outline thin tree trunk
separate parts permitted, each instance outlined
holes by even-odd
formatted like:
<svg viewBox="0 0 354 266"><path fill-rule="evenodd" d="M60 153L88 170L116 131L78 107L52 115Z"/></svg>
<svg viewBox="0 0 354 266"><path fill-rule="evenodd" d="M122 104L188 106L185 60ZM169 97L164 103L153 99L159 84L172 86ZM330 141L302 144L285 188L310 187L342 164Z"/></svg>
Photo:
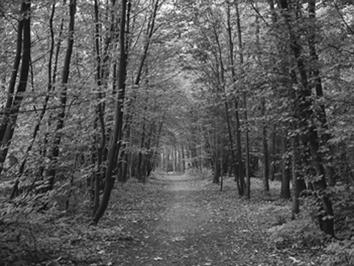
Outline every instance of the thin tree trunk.
<svg viewBox="0 0 354 266"><path fill-rule="evenodd" d="M183 143L181 146L181 154L182 166L182 170L184 174L186 170L186 162L185 151Z"/></svg>
<svg viewBox="0 0 354 266"><path fill-rule="evenodd" d="M59 33L57 38L58 40L56 46L54 60L52 83L51 88L53 92L55 91L55 87L57 75L58 64L62 41L62 37L64 25L64 18L62 18L59 29ZM40 152L42 158L46 158L47 154L47 148L48 144L49 132L45 132L43 142L42 148ZM38 176L42 177L45 169L44 164L41 164L41 165L38 172L39 172ZM52 121L52 115L50 114L47 122L48 128L50 128Z"/></svg>
<svg viewBox="0 0 354 266"><path fill-rule="evenodd" d="M276 137L277 139L276 130L276 125L274 124L272 128L271 139L271 156L270 173L270 178L273 182L275 180L276 164L277 160L276 159L277 155L276 148Z"/></svg>
<svg viewBox="0 0 354 266"><path fill-rule="evenodd" d="M221 75L219 83L223 90L224 98L225 114L227 126L229 142L230 142L230 149L232 160L232 165L233 169L234 177L237 181L237 185L238 191L239 196L242 197L244 193L243 188L243 187L240 182L240 177L238 176L237 165L237 159L235 153L234 147L234 143L231 124L231 120L229 110L229 104L226 95L225 85L224 68L224 63L223 65L221 46L216 32L215 31L215 35L218 47L220 68L220 75ZM220 165L220 162L218 158L217 160L217 164ZM221 169L221 166L218 167Z"/></svg>
<svg viewBox="0 0 354 266"><path fill-rule="evenodd" d="M142 125L142 132L140 142L140 149L138 155L137 172L138 174L137 179L143 181L144 183L144 178L141 167L143 156L142 151L144 147L145 141L145 118Z"/></svg>
<svg viewBox="0 0 354 266"><path fill-rule="evenodd" d="M156 0L153 3L153 11L149 19L148 25L146 31L146 38L142 54L139 63L137 72L134 81L134 87L138 87L140 83L146 61L151 43L152 37L155 31L155 26L157 14L158 9L160 4L160 0ZM137 96L137 92L133 91L133 95L127 99L127 111L125 117L124 129L123 130L125 134L125 139L130 139L131 132L132 110L132 105ZM128 11L131 9L128 7ZM123 150L126 148L124 146ZM130 16L127 17L130 19Z"/></svg>
<svg viewBox="0 0 354 266"><path fill-rule="evenodd" d="M244 195L243 188L243 181L244 176L242 162L242 158L241 135L240 125L239 112L239 107L238 109L239 100L236 96L234 100L235 114L236 121L235 125L236 139L236 162L233 162L233 164L236 163L236 171L235 180L238 184L239 192ZM236 84L236 77L234 57L234 46L232 32L230 8L230 2L227 2L227 27L229 47L229 55L230 61L231 75L233 86L234 93L238 91Z"/></svg>
<svg viewBox="0 0 354 266"><path fill-rule="evenodd" d="M292 198L292 219L295 219L296 214L300 213L299 212L299 196L300 192L299 181L297 174L297 141L294 136L291 141L292 141L292 145L291 143L292 149L292 185L293 189Z"/></svg>
<svg viewBox="0 0 354 266"><path fill-rule="evenodd" d="M289 159L287 155L288 154L288 150L287 135L285 130L283 130L281 138L282 141L281 146L282 157L281 161L282 173L281 186L281 190L280 197L285 199L289 199L291 195L290 194L290 170ZM297 171L293 170L293 175L295 175ZM295 153L295 150L292 151ZM295 159L295 154L294 157Z"/></svg>
<svg viewBox="0 0 354 266"><path fill-rule="evenodd" d="M98 0L95 0L94 4L95 38L96 69L96 83L98 88L97 99L98 103L96 107L96 112L97 118L95 118L99 121L100 131L100 138L99 145L97 149L97 167L96 172L93 176L94 191L93 204L93 214L95 214L97 210L99 204L100 188L100 184L103 179L104 173L103 165L104 159L104 152L106 144L106 133L104 117L104 113L105 105L103 101L104 97L103 86L103 82L102 78L106 75L103 72L104 65L102 67L101 52L101 47L100 43L101 37L100 31L101 29L99 19L99 5ZM112 25L114 22L112 20Z"/></svg>
<svg viewBox="0 0 354 266"><path fill-rule="evenodd" d="M244 109L245 109L244 113L245 125L245 140L246 138L245 147L245 173L247 182L246 187L246 197L250 199L250 188L251 184L250 177L250 173L249 152L249 139L248 124L247 103L247 95L245 91L243 94ZM242 32L241 25L240 13L239 10L238 1L235 1L236 17L236 21L238 40L239 55L241 68L242 70L243 68L244 61L243 50ZM242 176L240 184L241 183L243 187L244 185L244 180Z"/></svg>
<svg viewBox="0 0 354 266"><path fill-rule="evenodd" d="M245 134L245 151L246 155L245 157L245 161L246 169L245 167L246 181L247 183L246 188L246 195L247 199L250 199L251 180L250 177L250 160L249 153L250 155L249 146L249 141L248 122L248 118L247 103L247 99L246 92L243 93L244 107L244 115L246 123Z"/></svg>
<svg viewBox="0 0 354 266"><path fill-rule="evenodd" d="M317 97L321 100L324 96L323 91L322 80L319 67L319 59L317 54L316 45L316 0L308 0L308 8L310 21L308 43L311 62L310 70L310 80L313 80L312 84L315 89ZM319 121L321 124L321 128L325 130L321 135L321 144L324 146L329 148L324 157L327 158L325 166L326 174L330 186L334 186L336 181L335 180L335 174L332 157L333 151L332 147L328 144L328 141L331 137L329 133L327 133L328 127L325 106L322 104L320 104L320 108L316 113Z"/></svg>
<svg viewBox="0 0 354 266"><path fill-rule="evenodd" d="M70 0L69 7L69 29L67 41L67 48L64 61L61 84L62 86L62 91L60 97L60 104L61 108L56 120L56 127L55 131L53 144L51 152L49 156L51 162L50 167L47 174L48 182L48 188L49 190L53 189L54 184L55 180L56 170L56 166L59 155L59 149L61 141L62 135L61 131L64 127L64 123L66 110L68 83L70 71L71 58L72 56L74 41L74 30L75 22L76 4L76 0Z"/></svg>
<svg viewBox="0 0 354 266"><path fill-rule="evenodd" d="M267 128L265 119L266 111L266 106L265 99L263 96L261 100L262 109L262 113L264 121L263 120L262 131L263 153L263 157L264 175L263 179L264 183L264 190L267 192L269 192L269 156L268 145L267 132Z"/></svg>
<svg viewBox="0 0 354 266"><path fill-rule="evenodd" d="M112 133L109 148L108 155L107 166L105 174L105 184L101 202L92 222L95 226L103 215L108 205L111 193L114 183L113 174L113 170L116 164L117 159L117 155L119 154L120 145L122 134L123 109L125 94L126 71L127 65L127 61L125 41L126 31L125 33L126 24L127 0L121 0L120 32L119 36L120 54L119 58L118 83L118 90L116 102L115 114L114 129Z"/></svg>
<svg viewBox="0 0 354 266"><path fill-rule="evenodd" d="M275 180L275 176L277 169L277 158L276 141L277 137L276 130L276 125L274 122L272 130L272 139L271 160L270 177L273 182ZM269 7L271 12L271 18L273 27L276 28L278 19L277 16L275 9L274 1L272 0L268 0ZM277 49L281 59L283 56L282 50L280 47L279 42L280 41L276 40L277 45ZM283 85L286 87L288 85L287 83ZM275 65L276 61L274 60L273 64ZM275 85L273 89L274 91L275 89ZM282 59L282 63L284 60Z"/></svg>

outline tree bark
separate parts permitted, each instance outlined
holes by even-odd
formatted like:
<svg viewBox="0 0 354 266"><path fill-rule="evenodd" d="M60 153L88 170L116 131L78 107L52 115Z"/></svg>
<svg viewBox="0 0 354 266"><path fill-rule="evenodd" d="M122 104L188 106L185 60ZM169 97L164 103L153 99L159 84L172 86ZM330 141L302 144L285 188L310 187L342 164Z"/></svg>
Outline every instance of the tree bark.
<svg viewBox="0 0 354 266"><path fill-rule="evenodd" d="M56 1L53 1L52 9L49 21L50 39L50 45L48 65L48 77L47 94L44 100L43 106L33 132L31 141L26 151L23 159L20 165L18 176L12 189L12 193L11 194L10 199L12 199L18 195L18 187L22 176L24 172L28 156L32 149L38 134L40 127L42 121L46 112L48 103L53 86L53 76L52 65L54 53L55 45L54 31L53 26L53 22L54 18Z"/></svg>
<svg viewBox="0 0 354 266"><path fill-rule="evenodd" d="M97 164L96 173L93 174L93 179L92 186L94 191L93 196L93 214L95 214L99 205L100 189L100 184L103 179L104 173L103 163L104 161L104 153L106 145L106 132L104 112L105 108L105 104L103 101L104 97L103 86L103 78L105 78L105 74L102 70L107 68L102 65L101 46L100 39L101 41L101 30L99 18L99 4L98 0L95 0L94 5L95 36L96 73L95 78L98 89L97 98L98 103L96 106L96 120L99 121L100 133L99 143L96 151L97 153ZM95 136L95 146L97 140ZM110 23L114 24L114 20ZM97 125L96 121L94 125Z"/></svg>
<svg viewBox="0 0 354 266"><path fill-rule="evenodd" d="M246 138L245 147L245 164L246 186L245 183L244 179L242 176L240 183L243 187L246 187L246 197L250 199L250 190L251 184L250 177L249 146L249 139L248 124L247 103L247 97L246 92L243 92L243 100L244 106L245 112L244 110L245 128L245 140ZM239 53L240 64L241 66L241 71L243 68L244 60L243 49L242 32L241 25L241 21L238 2L239 1L235 1L236 19L237 32Z"/></svg>
<svg viewBox="0 0 354 266"><path fill-rule="evenodd" d="M264 96L261 100L262 110L263 119L264 119L262 128L262 132L263 152L263 164L264 170L263 168L264 174L263 180L264 182L264 190L267 192L269 192L269 156L268 145L267 128L265 118L266 112L265 99Z"/></svg>
<svg viewBox="0 0 354 266"><path fill-rule="evenodd" d="M121 144L122 136L123 109L125 94L126 70L127 66L127 61L125 40L126 34L125 30L126 24L127 0L121 0L120 32L119 38L120 54L119 58L118 83L118 90L116 102L115 114L114 129L111 136L107 160L107 166L105 174L105 184L101 202L99 207L96 213L93 218L92 224L96 225L100 219L103 215L108 205L111 193L114 183L113 174L113 170L116 164L117 158Z"/></svg>
<svg viewBox="0 0 354 266"><path fill-rule="evenodd" d="M75 12L76 14L76 0L70 0L69 7L69 29L67 41L67 48L64 60L64 62L61 82L62 88L60 99L60 110L56 120L56 127L51 152L49 156L50 160L50 163L47 175L48 181L48 188L49 190L53 189L56 173L56 166L59 155L59 149L62 137L61 131L64 127L64 123L66 111L67 95L69 77L70 71L71 59L73 50L74 40Z"/></svg>
<svg viewBox="0 0 354 266"><path fill-rule="evenodd" d="M291 197L290 188L291 173L290 171L291 165L290 167L288 152L289 152L288 148L288 144L287 135L285 130L283 130L281 138L282 141L281 146L281 151L282 155L281 164L282 171L281 188L280 197L284 199L288 199ZM294 168L293 174L295 175L296 172ZM294 149L293 152L295 153ZM295 159L295 154L294 157Z"/></svg>
<svg viewBox="0 0 354 266"><path fill-rule="evenodd" d="M236 172L235 181L238 183L239 193L244 194L243 189L243 181L244 175L242 163L242 155L241 132L240 128L239 109L239 97L235 96L234 101L235 113L235 117L236 147L236 155L235 153L236 161L232 164L236 163ZM236 85L236 78L234 54L234 46L232 32L230 8L230 2L227 2L227 28L228 36L230 65L231 73L231 77L233 85L233 89L235 93L239 90Z"/></svg>
<svg viewBox="0 0 354 266"><path fill-rule="evenodd" d="M292 198L292 219L295 219L296 214L300 213L299 212L299 196L301 188L300 187L297 171L297 141L295 137L293 137L291 146L292 146L292 185L293 189Z"/></svg>
<svg viewBox="0 0 354 266"><path fill-rule="evenodd" d="M20 107L26 90L30 65L31 51L31 1L27 1L23 0L21 4L21 18L19 21L18 27L19 33L17 37L17 50L14 64L14 68L10 82L10 85L8 90L8 100L5 107L5 115L0 127L1 144L0 151L0 174L2 173L3 167L14 132ZM15 95L12 96L16 80L19 61L18 54L22 52L21 60L22 62L19 75L19 81ZM11 105L9 103L10 99L9 97L13 97ZM9 113L6 114L7 109Z"/></svg>
<svg viewBox="0 0 354 266"><path fill-rule="evenodd" d="M290 48L293 54L300 79L299 81L300 88L295 93L295 112L294 117L298 122L299 120L300 138L304 146L308 146L310 154L309 160L316 173L315 179L312 183L315 190L319 192L323 207L324 216L319 210L318 218L321 229L326 233L330 235L334 235L334 222L332 204L328 196L325 191L327 185L325 177L325 170L321 156L319 152L320 144L320 140L315 125L313 109L313 102L311 98L311 89L308 78L307 70L302 54L302 48L291 24L291 15L293 11L286 0L279 0L279 2L283 17L289 34Z"/></svg>
<svg viewBox="0 0 354 266"><path fill-rule="evenodd" d="M5 106L3 110L2 111L2 115L0 129L0 140L2 140L4 136L7 125L9 121L10 112L12 104L13 104L13 100L15 93L16 81L21 60L22 49L23 43L23 34L24 16L26 11L24 9L25 7L22 3L21 8L21 17L19 20L17 30L16 53L14 60L14 63L10 80L7 94L7 98Z"/></svg>
<svg viewBox="0 0 354 266"><path fill-rule="evenodd" d="M309 48L310 62L310 80L314 80L309 84L315 88L316 94L319 100L323 99L324 97L321 74L319 67L320 62L318 56L316 46L316 0L308 0L308 9L310 22L309 29L308 44ZM320 107L316 113L319 122L323 131L320 136L322 145L325 148L324 157L329 159L325 160L325 165L326 175L330 186L334 186L336 181L335 180L335 171L333 165L333 160L332 158L333 150L328 142L331 137L328 132L328 128L326 112L324 104L320 104Z"/></svg>

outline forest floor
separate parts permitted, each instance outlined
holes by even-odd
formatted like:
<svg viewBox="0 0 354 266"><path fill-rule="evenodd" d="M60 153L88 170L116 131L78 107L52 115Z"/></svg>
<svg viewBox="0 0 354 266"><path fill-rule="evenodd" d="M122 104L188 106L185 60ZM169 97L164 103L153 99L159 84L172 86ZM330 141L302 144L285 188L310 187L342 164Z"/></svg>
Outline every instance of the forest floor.
<svg viewBox="0 0 354 266"><path fill-rule="evenodd" d="M55 215L45 221L23 224L13 223L14 231L21 227L23 232L16 239L26 239L26 247L33 250L24 255L13 254L12 261L18 263L9 265L30 265L31 260L34 265L164 265L260 265L321 265L320 259L323 252L320 247L304 248L277 248L269 239L269 229L286 221L290 217L289 202L277 200L276 182L271 183L274 191L267 195L261 191L261 181L253 180L252 199L248 201L237 196L235 183L230 178L224 181L224 190L220 192L218 186L210 183L210 179L185 175L163 174L155 174L145 185L132 180L123 185L118 185L113 194L110 208L98 226L89 226L89 221L84 214L73 213L60 216ZM0 239L0 249L4 247ZM11 230L11 226L7 225L7 230Z"/></svg>

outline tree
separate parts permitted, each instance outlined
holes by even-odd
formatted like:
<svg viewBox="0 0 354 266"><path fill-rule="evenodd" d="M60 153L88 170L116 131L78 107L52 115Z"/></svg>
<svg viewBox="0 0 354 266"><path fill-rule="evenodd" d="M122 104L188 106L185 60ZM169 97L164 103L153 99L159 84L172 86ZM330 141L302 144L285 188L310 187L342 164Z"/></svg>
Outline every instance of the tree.
<svg viewBox="0 0 354 266"><path fill-rule="evenodd" d="M61 141L62 135L61 131L64 127L65 117L66 113L67 97L68 84L69 80L70 71L72 52L73 54L74 38L75 15L76 11L76 0L70 0L69 5L69 23L68 30L67 45L63 68L62 71L61 84L62 90L60 94L60 110L56 118L56 125L54 138L50 152L49 157L51 164L46 175L48 180L48 189L53 189L54 183L55 181L56 169L55 169L57 162L59 154L59 148Z"/></svg>
<svg viewBox="0 0 354 266"><path fill-rule="evenodd" d="M116 97L115 108L115 114L114 129L111 134L111 136L108 153L107 160L107 166L105 174L105 184L102 198L99 206L93 218L92 222L96 225L104 213L107 207L109 202L110 196L114 183L113 174L113 170L116 164L118 155L121 147L122 136L123 112L123 108L125 96L125 89L127 61L126 48L126 44L125 40L126 36L126 16L128 0L121 0L120 30L119 35L120 54L120 58L118 72L118 92Z"/></svg>
<svg viewBox="0 0 354 266"><path fill-rule="evenodd" d="M319 215L319 222L322 230L328 234L334 235L333 210L331 201L325 193L326 186L325 171L322 158L319 152L320 144L319 136L315 127L314 115L312 110L313 103L310 97L311 95L311 88L309 85L308 77L302 55L302 48L296 35L291 25L291 20L294 13L294 8L286 0L282 0L280 3L284 20L286 24L289 36L290 47L293 54L298 73L299 73L299 88L295 93L295 105L294 116L298 123L301 133L299 139L304 147L309 146L308 156L311 158L304 158L311 163L316 173L313 183L315 189L321 194L321 199L323 204L324 216L321 212Z"/></svg>
<svg viewBox="0 0 354 266"><path fill-rule="evenodd" d="M18 115L27 85L31 56L31 1L26 1L21 1L20 17L17 29L17 40L16 55L14 60L14 64L7 94L7 98L0 127L0 137L1 141L0 154L0 175L3 169L3 165L5 161L14 132ZM17 88L15 93L16 79L17 81L18 70L20 71L19 76L19 80ZM20 62L22 62L20 69L19 68Z"/></svg>

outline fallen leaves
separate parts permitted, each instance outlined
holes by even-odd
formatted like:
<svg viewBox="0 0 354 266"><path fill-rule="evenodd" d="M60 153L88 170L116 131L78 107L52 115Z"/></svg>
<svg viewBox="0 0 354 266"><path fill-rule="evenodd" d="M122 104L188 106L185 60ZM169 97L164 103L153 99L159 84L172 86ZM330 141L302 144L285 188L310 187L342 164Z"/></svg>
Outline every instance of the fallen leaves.
<svg viewBox="0 0 354 266"><path fill-rule="evenodd" d="M193 181L193 186L189 187L189 181L184 177L183 181L169 180L162 182L156 180L145 185L132 181L116 189L111 196L114 203L98 227L88 226L88 221L71 219L67 216L63 217L51 224L47 224L36 231L38 246L45 247L55 254L55 258L62 258L57 262L63 265L193 265L205 266L214 265L302 265L310 261L307 257L282 252L272 249L266 238L269 218L281 214L284 208L260 200L246 201L236 198L234 184L225 180L225 191L221 193L204 181ZM47 262L56 260L52 259Z"/></svg>

